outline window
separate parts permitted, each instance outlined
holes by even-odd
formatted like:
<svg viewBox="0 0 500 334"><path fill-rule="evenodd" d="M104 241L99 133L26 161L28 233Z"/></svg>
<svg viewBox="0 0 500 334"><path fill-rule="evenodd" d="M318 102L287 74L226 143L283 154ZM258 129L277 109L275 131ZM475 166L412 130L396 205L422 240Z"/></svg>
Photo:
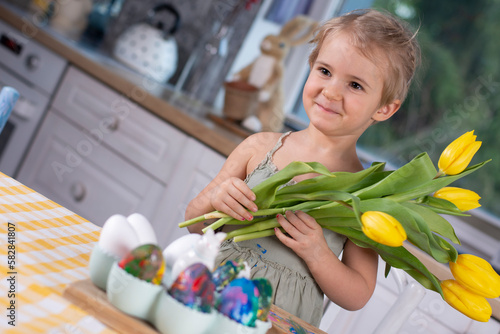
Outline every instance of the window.
<svg viewBox="0 0 500 334"><path fill-rule="evenodd" d="M400 110L389 120L373 126L361 137L358 146L361 152L365 152L378 161L386 161L397 168L425 150L436 164L443 149L453 140L465 132L473 130L483 144L471 164L491 159L489 163L478 171L454 183L453 186L470 189L480 194L482 207L471 212L473 216L470 220L474 226L485 225L485 231L494 238L500 239L500 207L497 203L500 197L500 160L498 155L500 144L500 118L498 114L500 107L500 24L498 20L500 13L500 3L484 0L472 2L465 0L448 0L435 2L408 0L374 0L373 8L385 9L397 15L419 29L418 37L422 50L422 65L417 74L407 99ZM308 121L299 96L289 118L289 125L295 128L303 128ZM500 250L497 245L491 252L499 252L495 257L500 258Z"/></svg>

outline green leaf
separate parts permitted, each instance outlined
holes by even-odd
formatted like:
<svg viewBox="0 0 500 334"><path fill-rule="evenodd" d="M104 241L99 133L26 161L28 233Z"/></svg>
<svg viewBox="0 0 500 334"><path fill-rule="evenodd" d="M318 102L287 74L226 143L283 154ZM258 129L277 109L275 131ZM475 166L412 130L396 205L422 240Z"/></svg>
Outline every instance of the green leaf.
<svg viewBox="0 0 500 334"><path fill-rule="evenodd" d="M461 211L456 205L449 201L441 198L437 198L429 195L430 196L424 196L419 198L414 201L417 203L424 207L425 207L432 211L437 213L444 214L459 216L468 216L470 215Z"/></svg>
<svg viewBox="0 0 500 334"><path fill-rule="evenodd" d="M456 235L455 231L452 225L444 218L432 210L425 206L407 202L406 203L402 203L402 205L418 213L428 225L430 230L443 236L449 239L456 244L460 244L460 241Z"/></svg>
<svg viewBox="0 0 500 334"><path fill-rule="evenodd" d="M435 239L442 249L447 250L450 258L450 262L456 262L458 255L458 253L454 246L453 246L446 240L437 235L433 235L434 239Z"/></svg>
<svg viewBox="0 0 500 334"><path fill-rule="evenodd" d="M442 243L438 241L437 236L433 234L428 225L426 220L417 212L413 210L407 210L413 217L418 225L421 232L418 236L420 238L415 238L411 241L422 250L426 252L430 255L437 261L441 263L447 263L451 261L456 251L455 249L451 250L448 246L444 247ZM420 246L425 244L428 245L428 249ZM417 244L416 240L420 240Z"/></svg>
<svg viewBox="0 0 500 334"><path fill-rule="evenodd" d="M315 178L306 179L296 184L281 188L277 192L277 197L284 198L284 195L291 194L298 194L296 193L305 194L327 190L346 191L352 192L352 188L357 188L357 185L373 173L383 170L385 163L377 163L364 170L355 173L345 172L335 172L330 175L322 175L314 177ZM334 178L331 177L333 174Z"/></svg>
<svg viewBox="0 0 500 334"><path fill-rule="evenodd" d="M304 194L300 193L296 194L291 194L283 195L290 199L298 199L307 201L312 200L318 201L319 200L329 201L333 202L331 206L327 205L314 210L325 210L334 206L336 206L337 202L350 202L353 211L355 216L360 219L359 201L358 197L346 192L340 191L332 191L328 190L326 191L319 191L314 193ZM278 196L276 198L278 201Z"/></svg>
<svg viewBox="0 0 500 334"><path fill-rule="evenodd" d="M419 282L423 286L428 289L438 292L442 295L442 291L439 280L426 268L424 264L410 252L403 247L391 247L380 244L366 237L363 232L347 227L333 227L327 227L333 231L346 236L355 244L361 247L370 248L376 251L387 264L396 268L402 269Z"/></svg>
<svg viewBox="0 0 500 334"><path fill-rule="evenodd" d="M447 176L436 178L421 184L421 185L403 192L396 192L392 195L385 197L393 200L398 202L402 202L425 196L434 192L442 188L447 186L453 182L477 170L482 167L492 159L477 164L466 169L461 173L456 175L451 176Z"/></svg>
<svg viewBox="0 0 500 334"><path fill-rule="evenodd" d="M368 187L359 190L353 193L361 199L380 197L396 194L403 192L409 191L418 186L433 179L436 175L437 171L427 153L421 153L407 164L392 172L388 176L376 183Z"/></svg>
<svg viewBox="0 0 500 334"><path fill-rule="evenodd" d="M308 214L317 219L326 218L347 217L351 217L356 218L355 214L352 209L351 209L336 202L328 206L319 207L308 212Z"/></svg>
<svg viewBox="0 0 500 334"><path fill-rule="evenodd" d="M316 219L317 223L323 227L324 228L328 228L332 226L339 227L350 227L356 229L360 229L361 227L358 220L354 217L329 217L327 218L320 218Z"/></svg>
<svg viewBox="0 0 500 334"><path fill-rule="evenodd" d="M385 198L375 198L361 201L361 209L363 212L370 211L381 211L389 214L399 221L407 233L408 239L411 243L430 255L439 262L446 263L449 261L449 255L447 250L443 250L433 237L432 232L420 215L402 205L401 204Z"/></svg>
<svg viewBox="0 0 500 334"><path fill-rule="evenodd" d="M296 161L290 163L284 168L273 175L252 188L256 196L255 203L259 209L269 208L270 205L274 200L276 192L280 187L284 185L296 176L311 173L315 173L328 176L332 179L334 177L330 171L322 164L315 162L308 162L308 163Z"/></svg>

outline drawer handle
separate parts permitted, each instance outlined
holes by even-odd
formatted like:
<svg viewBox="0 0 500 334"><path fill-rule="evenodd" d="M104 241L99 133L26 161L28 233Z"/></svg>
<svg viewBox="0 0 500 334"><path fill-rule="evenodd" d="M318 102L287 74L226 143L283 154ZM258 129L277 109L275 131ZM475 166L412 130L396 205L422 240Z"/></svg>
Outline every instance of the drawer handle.
<svg viewBox="0 0 500 334"><path fill-rule="evenodd" d="M86 192L86 188L84 184L80 182L76 182L78 183L75 183L71 186L70 191L73 198L76 202L80 202L85 198Z"/></svg>
<svg viewBox="0 0 500 334"><path fill-rule="evenodd" d="M106 128L110 131L113 132L117 130L119 126L120 121L118 117L114 116L110 116L107 120L106 124Z"/></svg>

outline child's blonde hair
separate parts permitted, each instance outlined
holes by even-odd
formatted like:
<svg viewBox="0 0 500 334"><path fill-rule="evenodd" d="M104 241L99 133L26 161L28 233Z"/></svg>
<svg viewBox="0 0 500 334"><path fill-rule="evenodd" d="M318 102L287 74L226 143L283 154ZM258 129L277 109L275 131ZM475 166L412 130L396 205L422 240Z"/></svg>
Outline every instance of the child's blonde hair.
<svg viewBox="0 0 500 334"><path fill-rule="evenodd" d="M406 24L389 13L385 13L371 9L365 10L356 10L338 17L332 18L320 27L312 41L315 46L309 57L309 65L312 67L317 58L324 41L329 36L333 36L341 32L349 34L353 45L359 49L362 54L377 65L377 56L385 54L388 65L388 74L385 79L380 106L389 104L398 99L403 102L407 94L416 69L420 62L420 48L416 38L416 33L412 32Z"/></svg>

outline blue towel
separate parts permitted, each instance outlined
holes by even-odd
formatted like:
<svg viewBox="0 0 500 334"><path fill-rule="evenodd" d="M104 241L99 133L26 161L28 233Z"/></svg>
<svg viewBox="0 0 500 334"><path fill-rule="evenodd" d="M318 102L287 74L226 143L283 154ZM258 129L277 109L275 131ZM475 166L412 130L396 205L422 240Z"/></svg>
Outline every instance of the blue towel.
<svg viewBox="0 0 500 334"><path fill-rule="evenodd" d="M5 86L0 92L0 133L7 122L8 117L9 117L14 105L19 97L18 91L11 87Z"/></svg>

